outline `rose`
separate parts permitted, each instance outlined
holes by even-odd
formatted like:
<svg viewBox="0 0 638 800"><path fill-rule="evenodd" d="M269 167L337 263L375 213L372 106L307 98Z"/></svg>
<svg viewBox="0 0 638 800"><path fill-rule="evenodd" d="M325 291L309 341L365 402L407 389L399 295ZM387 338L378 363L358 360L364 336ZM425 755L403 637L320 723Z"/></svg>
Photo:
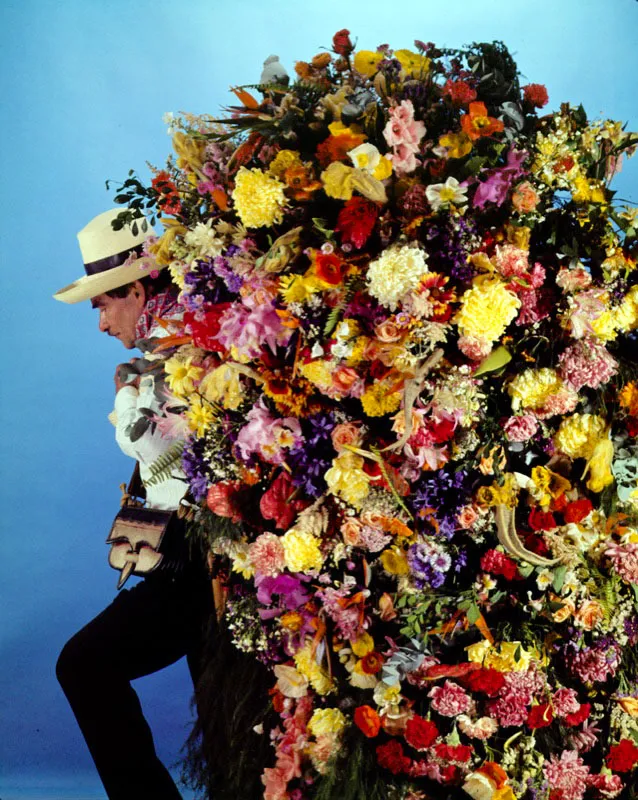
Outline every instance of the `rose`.
<svg viewBox="0 0 638 800"><path fill-rule="evenodd" d="M350 38L350 33L348 29L342 29L333 35L333 49L336 54L347 57L352 52L354 48Z"/></svg>
<svg viewBox="0 0 638 800"><path fill-rule="evenodd" d="M478 518L478 512L471 506L465 506L457 516L457 520L459 525L462 529L467 530L471 528Z"/></svg>
<svg viewBox="0 0 638 800"><path fill-rule="evenodd" d="M539 201L539 196L533 186L529 181L525 181L515 187L512 197L512 203L516 211L522 214L529 213L534 211Z"/></svg>
<svg viewBox="0 0 638 800"><path fill-rule="evenodd" d="M604 618L604 611L600 603L595 600L588 600L578 610L574 616L574 620L577 624L590 631Z"/></svg>
<svg viewBox="0 0 638 800"><path fill-rule="evenodd" d="M532 106L540 108L544 106L548 103L549 99L546 87L544 85L532 83L522 87L524 100Z"/></svg>
<svg viewBox="0 0 638 800"><path fill-rule="evenodd" d="M348 519L341 525L340 529L345 545L356 546L358 543L362 525L357 519Z"/></svg>
<svg viewBox="0 0 638 800"><path fill-rule="evenodd" d="M343 395L348 395L359 379L358 373L352 367L339 366L332 375L332 384L330 388L331 396L334 394Z"/></svg>
<svg viewBox="0 0 638 800"><path fill-rule="evenodd" d="M347 449L346 445L357 446L360 441L360 431L358 427L352 423L342 423L335 426L331 433L331 438L334 449L339 453Z"/></svg>

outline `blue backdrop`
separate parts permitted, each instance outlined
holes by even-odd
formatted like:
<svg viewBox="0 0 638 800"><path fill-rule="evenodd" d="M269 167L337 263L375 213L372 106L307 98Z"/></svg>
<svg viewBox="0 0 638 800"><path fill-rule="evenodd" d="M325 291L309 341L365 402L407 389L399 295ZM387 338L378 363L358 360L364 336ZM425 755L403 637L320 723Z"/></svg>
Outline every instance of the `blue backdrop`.
<svg viewBox="0 0 638 800"><path fill-rule="evenodd" d="M114 366L130 356L117 341L98 334L96 314L87 303L72 307L53 302L51 293L82 274L75 234L92 216L113 205L103 181L123 178L132 166L146 177L146 159L161 166L171 146L161 117L166 110L214 113L232 100L227 87L258 80L264 58L276 52L292 74L295 59L307 59L330 44L334 31L347 26L362 48L373 49L382 42L410 48L415 38L448 46L500 38L510 47L527 82L545 83L553 110L565 101L584 104L591 117L604 116L627 121L631 129L638 129L636 98L638 3L634 0L408 0L396 5L384 0L324 0L320 5L284 0L181 0L2 0L0 11L0 55L4 85L2 115L2 324L6 342L1 396L2 534L0 541L0 798L103 798L86 750L54 677L54 663L63 641L109 602L115 591L115 574L107 567L104 539L119 500L118 484L128 478L132 464L117 450L107 415L112 407ZM184 663L137 683L164 761L174 764L188 730L190 688ZM638 155L617 180L618 195L638 202Z"/></svg>

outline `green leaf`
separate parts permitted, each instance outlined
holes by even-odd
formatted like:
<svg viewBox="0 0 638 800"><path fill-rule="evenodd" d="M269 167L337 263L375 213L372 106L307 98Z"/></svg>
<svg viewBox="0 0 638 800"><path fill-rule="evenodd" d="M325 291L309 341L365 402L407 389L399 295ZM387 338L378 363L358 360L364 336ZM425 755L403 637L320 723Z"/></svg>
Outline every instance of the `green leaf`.
<svg viewBox="0 0 638 800"><path fill-rule="evenodd" d="M521 575L526 578L534 571L534 566L528 563L518 564L518 570Z"/></svg>
<svg viewBox="0 0 638 800"><path fill-rule="evenodd" d="M567 571L567 567L565 565L561 565L554 570L554 575L552 583L552 586L555 592L560 592L564 584L565 576Z"/></svg>
<svg viewBox="0 0 638 800"><path fill-rule="evenodd" d="M476 622L480 619L481 615L480 609L478 607L475 603L472 603L466 614L468 622L472 625L476 624Z"/></svg>
<svg viewBox="0 0 638 800"><path fill-rule="evenodd" d="M500 369L512 360L512 356L505 346L499 346L496 350L492 351L480 364L473 377L476 377L486 373L495 371Z"/></svg>

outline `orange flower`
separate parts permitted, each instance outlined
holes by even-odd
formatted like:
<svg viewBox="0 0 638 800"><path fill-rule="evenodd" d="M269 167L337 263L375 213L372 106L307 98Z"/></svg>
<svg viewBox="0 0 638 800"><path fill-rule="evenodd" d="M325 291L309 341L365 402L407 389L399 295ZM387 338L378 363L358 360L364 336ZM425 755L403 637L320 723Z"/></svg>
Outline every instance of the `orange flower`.
<svg viewBox="0 0 638 800"><path fill-rule="evenodd" d="M284 171L284 180L287 186L293 190L293 198L298 201L302 201L309 200L314 192L322 187L322 183L314 179L312 169L297 162Z"/></svg>
<svg viewBox="0 0 638 800"><path fill-rule="evenodd" d="M377 736L380 730L381 725L381 721L379 716L375 709L367 705L356 707L354 714L354 722L364 735L369 738L373 738Z"/></svg>
<svg viewBox="0 0 638 800"><path fill-rule="evenodd" d="M322 281L332 286L338 286L342 281L348 266L335 254L328 254L320 253L316 256L315 265L315 275Z"/></svg>
<svg viewBox="0 0 638 800"><path fill-rule="evenodd" d="M378 653L374 651L371 651L361 659L360 665L363 673L370 675L378 673L383 668L383 657Z"/></svg>
<svg viewBox="0 0 638 800"><path fill-rule="evenodd" d="M327 167L331 162L340 161L345 161L348 157L349 151L364 143L366 136L363 134L358 134L348 131L335 135L331 135L317 146L317 157L322 167Z"/></svg>
<svg viewBox="0 0 638 800"><path fill-rule="evenodd" d="M623 389L620 394L620 403L623 408L625 408L630 416L638 416L638 387L635 382L629 382Z"/></svg>
<svg viewBox="0 0 638 800"><path fill-rule="evenodd" d="M463 130L470 138L473 141L479 138L492 135L493 133L502 132L504 128L503 122L494 118L488 116L487 108L483 102L472 102L469 106L469 113L461 116L461 125Z"/></svg>

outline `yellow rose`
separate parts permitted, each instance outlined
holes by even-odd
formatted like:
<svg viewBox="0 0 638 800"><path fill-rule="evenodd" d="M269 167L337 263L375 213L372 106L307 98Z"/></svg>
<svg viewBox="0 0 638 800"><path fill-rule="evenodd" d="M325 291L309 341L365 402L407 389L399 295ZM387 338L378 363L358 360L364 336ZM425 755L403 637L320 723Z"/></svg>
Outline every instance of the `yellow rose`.
<svg viewBox="0 0 638 800"><path fill-rule="evenodd" d="M300 155L297 151L287 150L285 149L280 151L270 164L268 170L271 175L280 180L288 168L302 164Z"/></svg>

